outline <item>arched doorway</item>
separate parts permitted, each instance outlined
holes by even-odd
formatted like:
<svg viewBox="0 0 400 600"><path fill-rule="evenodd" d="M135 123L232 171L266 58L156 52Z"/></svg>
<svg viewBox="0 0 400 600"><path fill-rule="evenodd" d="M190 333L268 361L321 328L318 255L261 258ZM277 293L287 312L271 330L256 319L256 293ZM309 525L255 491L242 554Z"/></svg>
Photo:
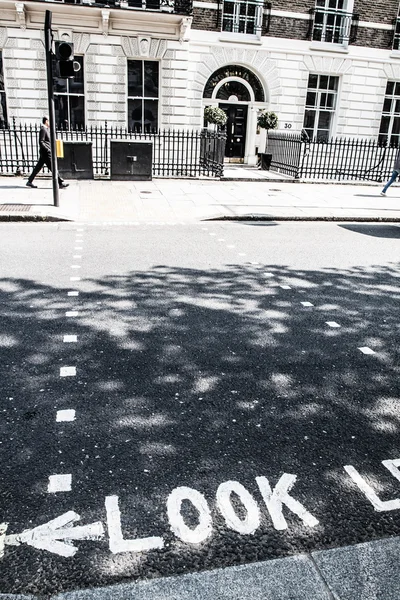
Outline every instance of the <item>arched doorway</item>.
<svg viewBox="0 0 400 600"><path fill-rule="evenodd" d="M225 154L226 160L230 162L252 162L249 157L256 152L255 143L257 110L265 107L265 94L263 86L259 78L251 71L245 67L238 65L227 65L214 72L205 85L203 97L204 106L209 105L217 105L225 111L228 118L226 126L227 140Z"/></svg>

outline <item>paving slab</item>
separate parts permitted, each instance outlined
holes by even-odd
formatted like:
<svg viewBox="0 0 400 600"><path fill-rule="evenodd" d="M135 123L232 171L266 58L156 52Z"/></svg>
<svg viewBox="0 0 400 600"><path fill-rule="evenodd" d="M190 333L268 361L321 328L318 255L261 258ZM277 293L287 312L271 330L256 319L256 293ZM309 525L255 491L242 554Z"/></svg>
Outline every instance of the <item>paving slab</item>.
<svg viewBox="0 0 400 600"><path fill-rule="evenodd" d="M342 600L400 600L400 571L399 567L400 551L400 538L396 537L362 544L313 553L312 556L322 575L332 591L335 599Z"/></svg>
<svg viewBox="0 0 400 600"><path fill-rule="evenodd" d="M90 591L70 592L56 596L54 600L246 600L331 600L331 597L314 564L308 556L298 555L299 556L193 574L176 577L164 578L133 584L123 584Z"/></svg>

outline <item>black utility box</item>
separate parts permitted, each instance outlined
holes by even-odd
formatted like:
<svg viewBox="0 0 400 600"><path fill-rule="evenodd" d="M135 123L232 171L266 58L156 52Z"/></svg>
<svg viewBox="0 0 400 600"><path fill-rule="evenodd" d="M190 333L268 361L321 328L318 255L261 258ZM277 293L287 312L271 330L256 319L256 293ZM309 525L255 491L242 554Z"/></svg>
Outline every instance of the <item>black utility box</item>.
<svg viewBox="0 0 400 600"><path fill-rule="evenodd" d="M64 158L58 158L58 167L60 176L64 179L93 179L93 167L92 146L92 142L86 141L63 141L64 153Z"/></svg>
<svg viewBox="0 0 400 600"><path fill-rule="evenodd" d="M143 141L111 140L111 179L118 180L144 180L142 181L152 180L152 167L153 145L151 142Z"/></svg>
<svg viewBox="0 0 400 600"><path fill-rule="evenodd" d="M272 159L272 154L262 153L258 156L260 156L260 162L261 170L270 170Z"/></svg>

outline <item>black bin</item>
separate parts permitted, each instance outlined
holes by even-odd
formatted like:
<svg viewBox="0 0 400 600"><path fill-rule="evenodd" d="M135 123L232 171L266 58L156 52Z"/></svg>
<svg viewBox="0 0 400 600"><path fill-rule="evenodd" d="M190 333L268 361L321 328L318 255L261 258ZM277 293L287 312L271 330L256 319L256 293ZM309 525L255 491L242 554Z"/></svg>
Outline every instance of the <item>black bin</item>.
<svg viewBox="0 0 400 600"><path fill-rule="evenodd" d="M64 149L64 158L58 158L58 168L61 177L67 179L93 179L93 167L92 146L92 142L86 141L64 141L63 145Z"/></svg>
<svg viewBox="0 0 400 600"><path fill-rule="evenodd" d="M118 180L135 180L148 181L152 180L152 167L153 145L151 142L143 141L111 140L111 179Z"/></svg>

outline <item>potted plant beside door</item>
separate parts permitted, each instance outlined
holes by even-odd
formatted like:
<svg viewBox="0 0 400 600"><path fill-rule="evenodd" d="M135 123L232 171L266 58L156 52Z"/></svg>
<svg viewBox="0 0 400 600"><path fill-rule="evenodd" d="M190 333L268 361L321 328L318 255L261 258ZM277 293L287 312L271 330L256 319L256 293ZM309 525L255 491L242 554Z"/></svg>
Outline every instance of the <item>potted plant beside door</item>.
<svg viewBox="0 0 400 600"><path fill-rule="evenodd" d="M262 111L258 116L257 123L260 128L265 129L267 133L266 138L266 144L265 153L261 154L261 169L269 170L272 160L272 154L268 153L268 131L276 129L278 125L278 118L275 112Z"/></svg>
<svg viewBox="0 0 400 600"><path fill-rule="evenodd" d="M225 125L227 121L227 116L224 110L216 106L207 106L204 111L204 118L207 124L211 124L215 126L214 129L221 127Z"/></svg>

